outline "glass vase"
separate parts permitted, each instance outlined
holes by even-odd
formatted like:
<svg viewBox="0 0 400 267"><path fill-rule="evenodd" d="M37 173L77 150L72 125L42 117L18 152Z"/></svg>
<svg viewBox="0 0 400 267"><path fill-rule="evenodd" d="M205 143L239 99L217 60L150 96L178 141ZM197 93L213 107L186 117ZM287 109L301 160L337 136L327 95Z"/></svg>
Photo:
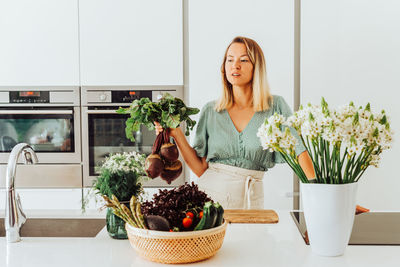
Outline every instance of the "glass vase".
<svg viewBox="0 0 400 267"><path fill-rule="evenodd" d="M127 233L125 229L125 222L120 218L114 214L111 208L107 208L106 220L106 224L108 233L112 238L117 239L127 239Z"/></svg>

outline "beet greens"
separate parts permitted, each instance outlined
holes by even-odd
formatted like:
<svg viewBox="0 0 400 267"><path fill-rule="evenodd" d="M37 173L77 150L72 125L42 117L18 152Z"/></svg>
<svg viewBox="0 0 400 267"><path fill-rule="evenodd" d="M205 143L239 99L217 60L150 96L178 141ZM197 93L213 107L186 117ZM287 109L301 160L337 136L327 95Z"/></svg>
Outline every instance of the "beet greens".
<svg viewBox="0 0 400 267"><path fill-rule="evenodd" d="M134 142L135 141L133 133L139 130L141 125L143 124L151 131L155 129L154 123L155 121L159 122L164 129L173 128L177 128L182 122L186 122L186 126L185 135L189 135L189 131L194 129L196 122L189 117L190 116L198 113L200 109L187 107L182 100L167 93L165 93L159 102L153 102L148 98L141 98L133 101L130 107L126 108L120 108L116 111L120 114L130 114L130 116L126 122L126 134L127 138Z"/></svg>

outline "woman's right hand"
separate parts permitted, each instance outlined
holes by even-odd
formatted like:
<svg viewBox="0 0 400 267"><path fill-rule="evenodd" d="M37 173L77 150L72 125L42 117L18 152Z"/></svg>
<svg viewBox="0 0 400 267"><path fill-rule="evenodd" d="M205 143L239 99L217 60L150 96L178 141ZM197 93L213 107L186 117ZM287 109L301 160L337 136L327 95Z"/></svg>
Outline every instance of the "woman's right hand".
<svg viewBox="0 0 400 267"><path fill-rule="evenodd" d="M160 124L161 123L155 122L154 123L156 132L156 136L157 135L162 132L164 131L162 130L164 130ZM173 137L174 139L176 136L176 132L181 129L179 128L169 128L169 136Z"/></svg>
<svg viewBox="0 0 400 267"><path fill-rule="evenodd" d="M183 158L188 165L191 170L199 177L203 174L208 167L208 164L205 157L202 158L198 157L196 151L191 147L187 141L183 132L180 127L176 128L169 128L169 135L174 138L174 139ZM156 132L156 136L164 131L159 122L154 122Z"/></svg>
<svg viewBox="0 0 400 267"><path fill-rule="evenodd" d="M156 133L157 137L158 135L158 134L162 132L163 130L162 126L157 122L154 122Z"/></svg>

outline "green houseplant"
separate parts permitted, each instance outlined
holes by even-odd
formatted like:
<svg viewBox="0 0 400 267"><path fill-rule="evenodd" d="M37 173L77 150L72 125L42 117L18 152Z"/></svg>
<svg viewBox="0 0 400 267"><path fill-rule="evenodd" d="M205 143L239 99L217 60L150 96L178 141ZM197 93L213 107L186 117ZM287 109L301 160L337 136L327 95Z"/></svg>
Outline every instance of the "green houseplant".
<svg viewBox="0 0 400 267"><path fill-rule="evenodd" d="M275 114L269 118L265 122L259 129L257 134L264 149L269 149L280 154L301 180L301 195L303 207L311 248L317 254L325 256L337 256L343 254L350 237L354 219L357 183L369 166L378 167L382 151L390 148L393 134L385 111L378 113L372 113L369 102L365 107L355 107L353 103L331 110L323 98L320 106L310 104L296 112L288 118ZM294 149L297 140L293 135L296 131L301 141L306 148L312 160L316 176L315 183L310 183L300 165Z"/></svg>
<svg viewBox="0 0 400 267"><path fill-rule="evenodd" d="M93 189L98 194L112 198L113 195L117 197L122 204L129 206L129 201L133 195L137 197L142 193L142 182L149 180L144 170L145 156L134 151L128 153L126 152L109 155L99 169L100 173L98 177L94 182ZM107 230L110 236L117 239L126 239L127 237L126 231L124 225L124 221L113 213L112 209L108 208L106 217L107 225Z"/></svg>

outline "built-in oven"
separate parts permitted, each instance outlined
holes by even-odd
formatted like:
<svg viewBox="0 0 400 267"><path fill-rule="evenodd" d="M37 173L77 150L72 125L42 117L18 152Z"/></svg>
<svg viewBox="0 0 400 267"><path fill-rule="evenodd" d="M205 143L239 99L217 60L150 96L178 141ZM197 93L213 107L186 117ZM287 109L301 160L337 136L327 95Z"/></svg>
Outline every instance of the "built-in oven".
<svg viewBox="0 0 400 267"><path fill-rule="evenodd" d="M80 122L80 106L79 87L0 87L0 173L5 173L9 155L15 145L22 142L30 144L38 156L39 164L32 166L22 165L18 167L18 178L16 182L18 186L27 187L82 188L82 182ZM5 179L0 179L3 188Z"/></svg>
<svg viewBox="0 0 400 267"><path fill-rule="evenodd" d="M133 133L135 139L135 143L126 138L125 127L125 122L129 115L116 114L116 110L120 107L127 107L131 104L133 100L147 97L153 101L157 101L165 91L176 97L183 98L183 86L162 86L158 87L144 86L119 86L117 87L81 87L82 113L82 130L83 182L85 187L89 187L93 185L93 180L98 176L98 168L110 153L118 153L135 151L148 155L150 155L156 136L154 131L150 131L143 125L138 132ZM163 180L159 178L152 179L144 184L144 187L174 187L185 182L184 168L182 174L174 181L169 185Z"/></svg>

